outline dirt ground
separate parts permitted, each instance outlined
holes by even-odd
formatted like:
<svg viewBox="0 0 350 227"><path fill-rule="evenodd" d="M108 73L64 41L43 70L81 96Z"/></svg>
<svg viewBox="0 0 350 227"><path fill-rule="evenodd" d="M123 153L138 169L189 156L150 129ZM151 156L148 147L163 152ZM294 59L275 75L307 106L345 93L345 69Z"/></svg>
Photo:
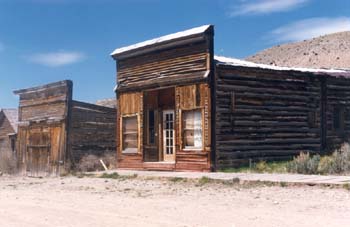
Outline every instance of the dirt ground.
<svg viewBox="0 0 350 227"><path fill-rule="evenodd" d="M230 185L219 183L198 184L198 182L187 182L165 179L161 180L157 179L106 179L86 177L42 178L2 177L0 179L0 226L13 227L41 227L45 226L66 227L151 226L217 226L229 227L252 226L266 227L281 226L319 226L350 226L350 192L345 189L336 189L307 186L287 186L289 187L258 185L250 186L234 184Z"/></svg>

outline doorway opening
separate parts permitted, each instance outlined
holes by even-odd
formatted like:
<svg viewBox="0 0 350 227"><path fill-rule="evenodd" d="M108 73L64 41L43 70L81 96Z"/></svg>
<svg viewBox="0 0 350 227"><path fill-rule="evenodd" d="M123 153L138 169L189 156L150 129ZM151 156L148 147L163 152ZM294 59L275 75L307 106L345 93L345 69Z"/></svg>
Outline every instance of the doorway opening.
<svg viewBox="0 0 350 227"><path fill-rule="evenodd" d="M143 129L144 139L144 162L175 162L175 87L163 89L146 91L144 93L144 125Z"/></svg>

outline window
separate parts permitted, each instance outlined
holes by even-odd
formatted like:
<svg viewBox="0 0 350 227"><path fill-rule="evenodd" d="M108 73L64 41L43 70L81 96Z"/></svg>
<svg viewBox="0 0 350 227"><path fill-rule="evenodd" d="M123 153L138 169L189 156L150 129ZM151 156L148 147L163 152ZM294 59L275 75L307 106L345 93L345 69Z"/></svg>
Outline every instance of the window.
<svg viewBox="0 0 350 227"><path fill-rule="evenodd" d="M153 145L155 144L155 111L153 110L149 110L148 113L148 144Z"/></svg>
<svg viewBox="0 0 350 227"><path fill-rule="evenodd" d="M16 138L11 137L10 139L11 141L11 146L12 152L15 152L16 144Z"/></svg>
<svg viewBox="0 0 350 227"><path fill-rule="evenodd" d="M123 153L135 153L137 152L138 144L138 133L137 116L132 116L128 117L123 117L122 120L122 145Z"/></svg>
<svg viewBox="0 0 350 227"><path fill-rule="evenodd" d="M183 140L184 148L187 149L202 149L202 142L203 144L202 137L202 117L201 110L199 109L198 110L184 111L183 114Z"/></svg>
<svg viewBox="0 0 350 227"><path fill-rule="evenodd" d="M333 117L333 129L336 130L343 130L344 128L344 108L342 107L336 107L334 108Z"/></svg>
<svg viewBox="0 0 350 227"><path fill-rule="evenodd" d="M174 153L175 148L174 147L175 143L174 138L174 112L173 110L163 111L163 128L164 138L163 136L164 143L164 147L165 155L173 155Z"/></svg>

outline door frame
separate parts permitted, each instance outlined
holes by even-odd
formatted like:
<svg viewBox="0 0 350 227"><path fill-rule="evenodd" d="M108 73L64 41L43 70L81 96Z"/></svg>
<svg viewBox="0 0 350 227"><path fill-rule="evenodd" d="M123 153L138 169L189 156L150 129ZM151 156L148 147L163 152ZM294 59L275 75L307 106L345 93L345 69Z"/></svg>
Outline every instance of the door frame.
<svg viewBox="0 0 350 227"><path fill-rule="evenodd" d="M175 162L176 151L175 146L176 137L175 126L175 110L173 109L167 109L162 111L162 136L163 146L162 144L163 160L165 162ZM168 130L170 136L167 137L166 120L166 115L168 114L172 114L172 128ZM172 140L172 145L167 145L166 141L167 141L168 138ZM167 154L167 148L171 150L172 152L171 154Z"/></svg>

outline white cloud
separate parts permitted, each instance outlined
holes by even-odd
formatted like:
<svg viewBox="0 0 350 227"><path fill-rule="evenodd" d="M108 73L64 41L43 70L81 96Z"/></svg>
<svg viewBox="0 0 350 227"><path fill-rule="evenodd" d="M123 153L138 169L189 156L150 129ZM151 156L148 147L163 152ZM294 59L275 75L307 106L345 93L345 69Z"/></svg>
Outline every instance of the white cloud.
<svg viewBox="0 0 350 227"><path fill-rule="evenodd" d="M321 36L327 34L339 32L344 31L350 31L350 17L338 17L336 18L312 18L294 22L278 28L272 31L269 36L274 40L278 42L282 42L299 41L312 38Z"/></svg>
<svg viewBox="0 0 350 227"><path fill-rule="evenodd" d="M242 0L240 5L233 7L231 13L230 11L229 16L249 15L266 14L277 12L283 12L292 10L303 5L310 0L262 0L248 1Z"/></svg>
<svg viewBox="0 0 350 227"><path fill-rule="evenodd" d="M76 63L82 61L85 57L86 56L82 53L78 52L74 52L58 51L60 52L40 53L34 54L28 57L28 61L50 67L57 67L71 64Z"/></svg>

